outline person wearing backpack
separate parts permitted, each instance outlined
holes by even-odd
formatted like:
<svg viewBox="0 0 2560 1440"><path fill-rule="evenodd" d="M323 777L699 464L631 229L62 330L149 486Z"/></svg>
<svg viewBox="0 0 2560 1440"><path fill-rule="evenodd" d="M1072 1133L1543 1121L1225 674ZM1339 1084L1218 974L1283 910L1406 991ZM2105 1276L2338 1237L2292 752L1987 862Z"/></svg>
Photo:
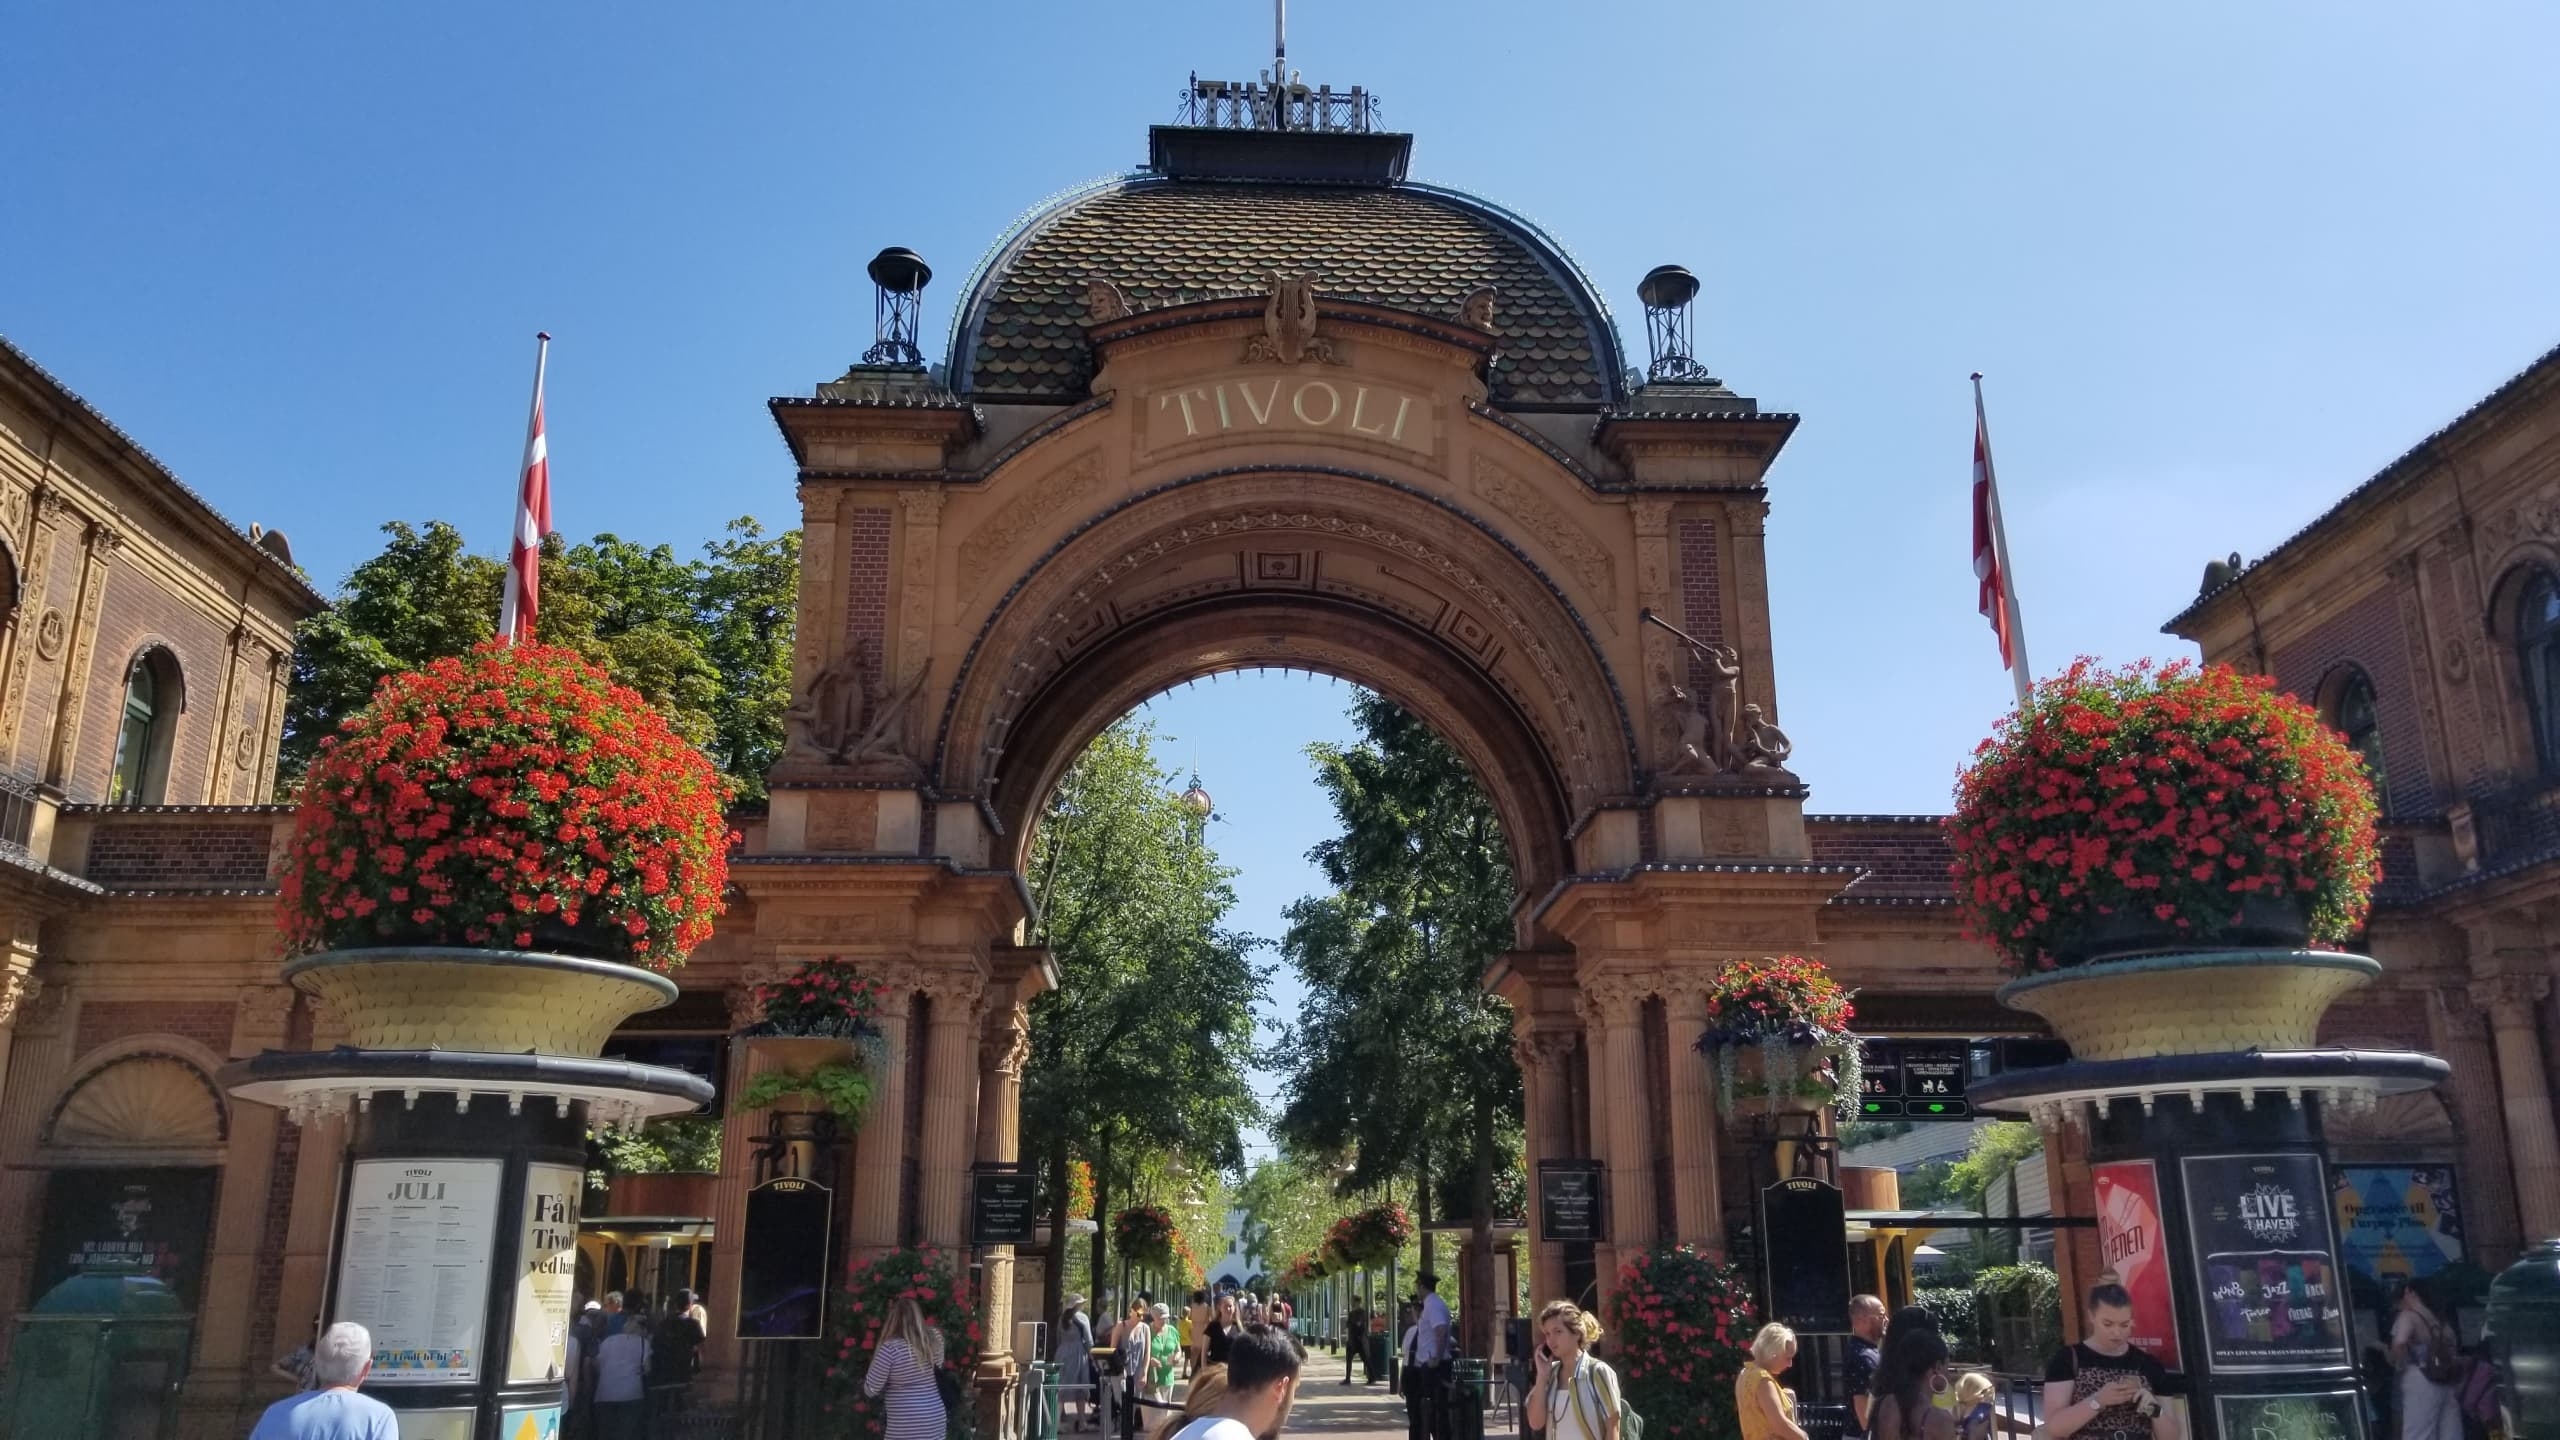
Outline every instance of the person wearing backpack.
<svg viewBox="0 0 2560 1440"><path fill-rule="evenodd" d="M1641 1440L1641 1418L1626 1407L1615 1370L1588 1352L1602 1335L1597 1318L1569 1301L1554 1301L1540 1310L1538 1328L1542 1342L1534 1353L1535 1377L1524 1405L1524 1415L1551 1440Z"/></svg>
<svg viewBox="0 0 2560 1440"><path fill-rule="evenodd" d="M2456 1390L2468 1367L2451 1327L2442 1319L2431 1277L2421 1277L2404 1284L2391 1332L2390 1355L2399 1373L2400 1440L2463 1440L2462 1415Z"/></svg>

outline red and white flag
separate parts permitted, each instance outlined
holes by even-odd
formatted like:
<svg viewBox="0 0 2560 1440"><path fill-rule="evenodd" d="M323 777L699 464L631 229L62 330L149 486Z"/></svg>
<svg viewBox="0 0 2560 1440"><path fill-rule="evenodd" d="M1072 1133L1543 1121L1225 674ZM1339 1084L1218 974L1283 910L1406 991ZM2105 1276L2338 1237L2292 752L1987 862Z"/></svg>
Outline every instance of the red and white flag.
<svg viewBox="0 0 2560 1440"><path fill-rule="evenodd" d="M537 364L520 487L511 538L506 586L498 634L509 643L532 640L539 606L539 548L542 538L552 530L543 403L543 392L549 334L538 335Z"/></svg>
<svg viewBox="0 0 2560 1440"><path fill-rule="evenodd" d="M1978 584L1978 608L1993 630L2004 667L2011 671L2020 703L2024 705L2031 691L2030 673L2010 570L1981 389L1981 373L1972 376L1975 391L1977 422L1973 458L1973 565Z"/></svg>

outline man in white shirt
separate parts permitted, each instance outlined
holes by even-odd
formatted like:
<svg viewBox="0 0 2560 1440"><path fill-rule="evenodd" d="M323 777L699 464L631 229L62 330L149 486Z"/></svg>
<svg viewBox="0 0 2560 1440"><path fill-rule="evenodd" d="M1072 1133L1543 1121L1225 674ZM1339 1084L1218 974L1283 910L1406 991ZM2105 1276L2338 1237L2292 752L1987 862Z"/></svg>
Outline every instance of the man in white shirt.
<svg viewBox="0 0 2560 1440"><path fill-rule="evenodd" d="M264 1412L251 1433L251 1440L397 1440L398 1427L395 1412L381 1402L358 1392L372 1365L372 1340L363 1326L342 1321L326 1330L312 1345L312 1383L317 1387L276 1402Z"/></svg>
<svg viewBox="0 0 2560 1440"><path fill-rule="evenodd" d="M1414 1348L1416 1374L1409 1382L1409 1391L1421 1397L1424 1424L1432 1440L1450 1440L1450 1410L1448 1394L1453 1368L1454 1351L1451 1313L1437 1290L1438 1276L1425 1271L1418 1282L1424 1292Z"/></svg>
<svg viewBox="0 0 2560 1440"><path fill-rule="evenodd" d="M1229 1349L1226 1391L1207 1414L1184 1425L1171 1440L1276 1440L1284 1426L1294 1398L1302 1357L1295 1341L1284 1332L1258 1326L1238 1333Z"/></svg>

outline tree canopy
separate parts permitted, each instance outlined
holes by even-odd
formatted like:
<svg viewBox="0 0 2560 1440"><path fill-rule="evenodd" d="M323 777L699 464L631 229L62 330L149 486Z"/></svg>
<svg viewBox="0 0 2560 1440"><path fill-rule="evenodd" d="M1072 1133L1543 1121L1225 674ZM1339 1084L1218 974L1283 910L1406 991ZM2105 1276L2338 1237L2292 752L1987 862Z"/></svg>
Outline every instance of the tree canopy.
<svg viewBox="0 0 2560 1440"><path fill-rule="evenodd" d="M1231 876L1204 839L1203 822L1174 793L1174 775L1158 761L1152 727L1126 718L1098 736L1069 769L1039 817L1028 866L1040 941L1051 948L1060 984L1031 1005L1031 1057L1025 1071L1021 1118L1022 1154L1041 1160L1051 1177L1052 1290L1064 1281L1065 1170L1070 1157L1090 1160L1096 1176L1095 1284L1108 1284L1107 1239L1112 1212L1144 1189L1147 1169L1171 1156L1191 1175L1242 1170L1244 1127L1261 1118L1244 1071L1253 1051L1253 1004L1265 994L1268 973L1251 958L1262 942L1222 924L1234 903Z"/></svg>
<svg viewBox="0 0 2560 1440"><path fill-rule="evenodd" d="M1277 1135L1292 1153L1333 1164L1341 1194L1373 1190L1410 1177L1423 1220L1431 1219L1434 1166L1466 1173L1470 1216L1488 1241L1497 1174L1517 1166L1522 1093L1508 1005L1480 985L1482 971L1510 942L1514 881L1507 842L1487 796L1458 754L1414 717L1382 697L1364 693L1352 709L1361 736L1355 745L1309 747L1342 830L1309 852L1333 891L1293 903L1281 949L1307 986L1305 1000L1280 1052L1288 1071Z"/></svg>
<svg viewBox="0 0 2560 1440"><path fill-rule="evenodd" d="M576 649L660 707L681 734L703 746L743 799L762 796L764 775L781 748L798 580L799 531L768 535L753 518L740 518L696 560L680 560L669 546L646 547L606 533L573 545L555 535L544 540L537 638ZM385 525L386 546L351 571L333 607L303 622L298 633L279 769L279 791L290 797L318 746L341 718L366 703L382 676L466 652L496 630L504 578L500 560L468 552L459 531L442 520L418 526L396 521Z"/></svg>

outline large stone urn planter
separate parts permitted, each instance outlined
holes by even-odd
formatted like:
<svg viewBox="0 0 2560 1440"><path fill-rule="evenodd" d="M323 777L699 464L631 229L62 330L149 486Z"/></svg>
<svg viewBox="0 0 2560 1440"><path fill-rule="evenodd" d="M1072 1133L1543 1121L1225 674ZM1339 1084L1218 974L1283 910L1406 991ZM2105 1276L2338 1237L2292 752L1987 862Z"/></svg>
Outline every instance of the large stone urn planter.
<svg viewBox="0 0 2560 1440"><path fill-rule="evenodd" d="M2041 1016L2081 1061L2308 1049L2316 1044L2320 1019L2338 998L2378 977L2382 967L2368 956L2290 949L2225 949L2172 952L2084 965L2013 980L1998 992L2003 1005Z"/></svg>
<svg viewBox="0 0 2560 1440"><path fill-rule="evenodd" d="M662 974L615 962L539 953L454 947L402 947L318 952L287 962L281 973L288 983L322 1002L347 1025L349 1045L366 1050L438 1050L506 1054L534 1053L596 1058L615 1029L631 1016L672 1003L679 987Z"/></svg>

